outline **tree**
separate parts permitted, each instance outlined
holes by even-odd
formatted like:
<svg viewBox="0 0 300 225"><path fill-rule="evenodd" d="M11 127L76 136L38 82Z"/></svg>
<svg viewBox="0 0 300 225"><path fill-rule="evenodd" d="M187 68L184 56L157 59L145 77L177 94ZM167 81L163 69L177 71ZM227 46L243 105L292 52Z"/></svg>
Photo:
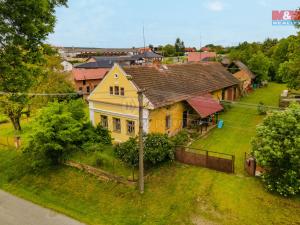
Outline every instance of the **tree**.
<svg viewBox="0 0 300 225"><path fill-rule="evenodd" d="M28 95L18 93L26 93L34 84L42 69L44 62L44 56L46 49L43 44L49 33L53 32L55 21L55 7L63 5L66 5L66 0L40 0L38 3L34 0L24 0L20 1L10 0L2 0L0 3L0 91L7 93L1 96L0 103L6 114L10 119L17 131L21 130L20 119L22 111L29 101Z"/></svg>
<svg viewBox="0 0 300 225"><path fill-rule="evenodd" d="M277 75L278 75L278 79L282 79L283 82L287 83L287 87L290 89L294 89L296 90L300 89L300 56L298 59L290 61L287 61L281 64L280 65Z"/></svg>
<svg viewBox="0 0 300 225"><path fill-rule="evenodd" d="M162 50L163 54L163 56L168 57L174 56L176 51L174 46L169 44L167 45L165 45Z"/></svg>
<svg viewBox="0 0 300 225"><path fill-rule="evenodd" d="M259 44L255 42L254 43L242 42L244 43L240 43L237 47L233 47L230 52L229 57L234 60L239 60L246 64L248 64L248 62L254 54L261 50L260 44Z"/></svg>
<svg viewBox="0 0 300 225"><path fill-rule="evenodd" d="M293 89L300 89L300 34L299 32L298 36L294 36L290 38L289 47L288 60L280 64L276 75L277 80L280 81L287 83L288 88Z"/></svg>
<svg viewBox="0 0 300 225"><path fill-rule="evenodd" d="M260 51L256 54L254 54L248 62L249 69L256 75L256 79L260 82L264 80L268 80L268 75L269 69L271 64L269 59Z"/></svg>
<svg viewBox="0 0 300 225"><path fill-rule="evenodd" d="M261 49L264 54L269 57L273 54L273 50L274 46L276 46L278 42L278 40L276 39L267 38L262 44Z"/></svg>
<svg viewBox="0 0 300 225"><path fill-rule="evenodd" d="M175 51L177 54L178 55L183 55L185 51L185 47L184 42L179 39L181 38L177 38L175 42Z"/></svg>
<svg viewBox="0 0 300 225"><path fill-rule="evenodd" d="M279 67L280 64L284 62L289 60L289 45L291 40L292 42L291 38L287 39L281 39L278 44L274 47L274 51L272 57L273 62L274 60L275 70L277 71Z"/></svg>
<svg viewBox="0 0 300 225"><path fill-rule="evenodd" d="M293 103L290 107L283 111L274 112L264 120L262 124L258 126L256 135L252 142L252 151L259 165L265 169L263 176L263 182L265 183L268 190L277 192L282 195L294 195L300 192L300 125L300 106Z"/></svg>
<svg viewBox="0 0 300 225"><path fill-rule="evenodd" d="M59 93L57 94L66 93L75 93L74 85L71 80L72 80L70 73L61 71L62 67L60 63L61 63L61 59L58 55L57 57L56 52L52 54L45 57L45 62L44 71L40 75L34 84L29 91L33 93ZM53 101L58 100L58 101L69 100L79 97L75 94L73 95L49 96L31 96L29 104L33 106L39 108L46 105L49 101Z"/></svg>
<svg viewBox="0 0 300 225"><path fill-rule="evenodd" d="M31 163L31 165L34 169L38 169L42 167L46 167L59 164L65 160L72 150L79 149L79 147L82 143L83 138L82 132L85 119L85 114L83 108L83 102L78 100L67 103L57 103L59 102L50 103L48 106L41 110L36 120L32 126L32 131L25 146L24 145L23 151L26 155Z"/></svg>
<svg viewBox="0 0 300 225"><path fill-rule="evenodd" d="M151 44L149 44L149 48L152 50L150 51L154 51L154 46Z"/></svg>

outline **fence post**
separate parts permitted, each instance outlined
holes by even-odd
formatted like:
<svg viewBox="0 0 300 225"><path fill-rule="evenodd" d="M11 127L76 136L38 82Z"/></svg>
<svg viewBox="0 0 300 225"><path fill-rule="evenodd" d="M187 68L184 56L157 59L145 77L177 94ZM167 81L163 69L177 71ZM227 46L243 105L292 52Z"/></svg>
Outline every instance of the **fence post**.
<svg viewBox="0 0 300 225"><path fill-rule="evenodd" d="M244 158L244 162L243 160L244 167L244 171L247 171L246 166L247 153L245 151Z"/></svg>
<svg viewBox="0 0 300 225"><path fill-rule="evenodd" d="M205 164L208 169L208 151L206 150L205 149L206 153L206 159Z"/></svg>
<svg viewBox="0 0 300 225"><path fill-rule="evenodd" d="M232 172L235 173L235 155L232 155Z"/></svg>

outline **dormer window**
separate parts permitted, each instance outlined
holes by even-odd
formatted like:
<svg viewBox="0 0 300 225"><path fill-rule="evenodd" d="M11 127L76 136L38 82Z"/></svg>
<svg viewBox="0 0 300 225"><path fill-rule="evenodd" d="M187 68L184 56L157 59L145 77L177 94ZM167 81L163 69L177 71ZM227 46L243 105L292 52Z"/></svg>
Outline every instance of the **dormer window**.
<svg viewBox="0 0 300 225"><path fill-rule="evenodd" d="M114 89L114 93L115 95L119 95L119 86L115 86Z"/></svg>
<svg viewBox="0 0 300 225"><path fill-rule="evenodd" d="M121 87L120 90L120 95L123 96L125 95L125 91L123 87Z"/></svg>
<svg viewBox="0 0 300 225"><path fill-rule="evenodd" d="M125 94L125 88L123 87L115 86L111 86L110 85L109 90L110 95L114 95L119 96L119 95L124 96Z"/></svg>

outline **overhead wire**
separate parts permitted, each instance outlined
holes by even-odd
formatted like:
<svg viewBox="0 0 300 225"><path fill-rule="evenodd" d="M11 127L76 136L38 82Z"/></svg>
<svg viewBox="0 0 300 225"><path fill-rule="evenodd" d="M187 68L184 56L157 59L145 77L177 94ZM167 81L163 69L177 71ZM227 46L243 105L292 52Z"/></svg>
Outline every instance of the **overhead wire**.
<svg viewBox="0 0 300 225"><path fill-rule="evenodd" d="M89 94L87 93L74 92L66 93L44 93L24 92L6 92L0 91L0 95L11 95L15 94L19 95L38 96L58 96L79 95L83 94L84 95ZM231 105L229 106L234 106L247 108L250 109L254 109L261 105L253 103L247 103L235 101L225 100L219 100L220 104L221 103L227 103ZM193 95L185 95L191 97L189 98L196 97L199 99L203 102L210 103L214 102L218 100L210 99L208 99L208 97ZM134 97L125 96L119 95L108 95L111 97L101 97L101 99L116 99L116 97L119 97L123 99L134 99ZM279 110L283 110L279 107L277 107L269 105L262 105L265 107L269 109ZM99 95L104 94L108 94L108 92L96 92L92 94L96 96ZM166 91L159 91L166 93L175 94L174 92ZM130 92L134 93L138 92L133 90L129 90L124 93Z"/></svg>

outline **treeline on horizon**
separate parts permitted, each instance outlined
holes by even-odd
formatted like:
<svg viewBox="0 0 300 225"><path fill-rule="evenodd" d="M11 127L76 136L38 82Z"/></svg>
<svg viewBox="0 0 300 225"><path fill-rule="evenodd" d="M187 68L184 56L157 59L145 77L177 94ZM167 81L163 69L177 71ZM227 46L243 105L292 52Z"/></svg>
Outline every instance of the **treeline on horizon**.
<svg viewBox="0 0 300 225"><path fill-rule="evenodd" d="M241 43L237 46L229 48L229 52L228 55L231 60L239 60L248 66L251 71L257 75L259 80L268 80L275 81L281 83L287 83L288 87L292 89L300 89L300 34L297 35L290 35L289 37L280 39L281 40L268 38L262 43L258 42L254 42L250 43L246 42Z"/></svg>
<svg viewBox="0 0 300 225"><path fill-rule="evenodd" d="M256 80L259 82L267 80L270 81L275 81L281 83L287 83L288 88L293 89L300 89L300 33L297 35L291 35L286 38L278 39L267 38L264 42L248 42L246 41L241 43L236 46L228 47L224 47L219 45L210 44L203 46L211 51L215 52L220 56L227 56L231 60L239 60L249 67L250 70L257 76ZM168 44L164 46L159 46L153 49L161 53L166 57L183 56L185 47L183 41L177 38L175 45ZM198 49L193 48L197 51L202 51ZM218 57L219 61L223 57ZM151 44L149 47L154 48Z"/></svg>

